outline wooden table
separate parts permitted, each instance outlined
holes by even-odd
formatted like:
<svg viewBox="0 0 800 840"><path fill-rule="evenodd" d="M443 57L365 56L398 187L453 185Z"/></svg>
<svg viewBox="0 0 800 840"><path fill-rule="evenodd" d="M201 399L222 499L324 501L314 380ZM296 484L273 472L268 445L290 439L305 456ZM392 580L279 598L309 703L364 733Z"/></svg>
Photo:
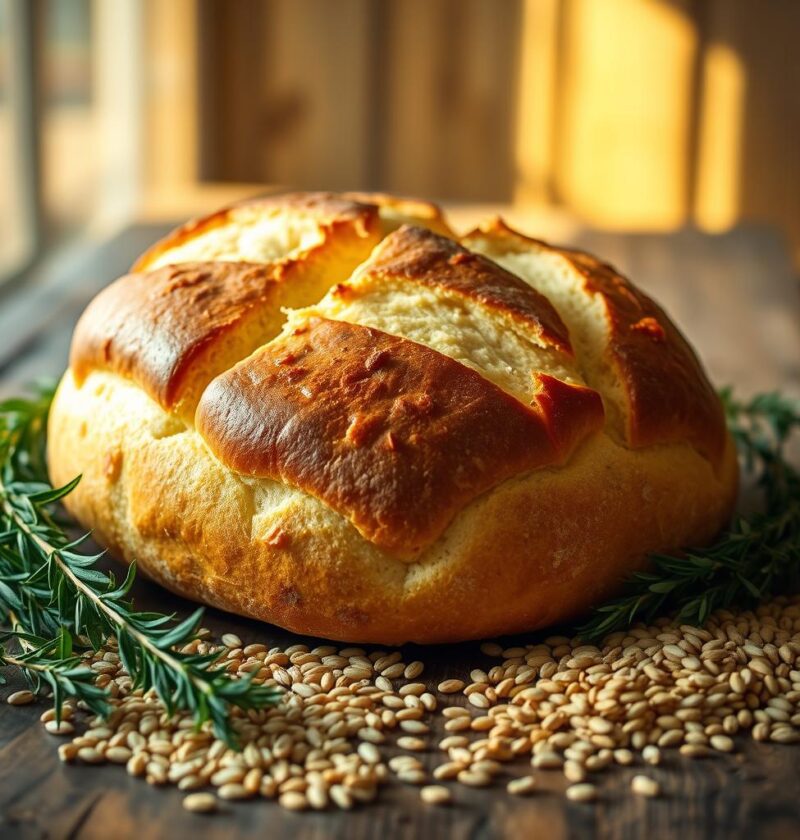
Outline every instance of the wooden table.
<svg viewBox="0 0 800 840"><path fill-rule="evenodd" d="M264 800L227 806L224 813L211 818L189 814L181 808L182 795L173 788L156 789L114 767L64 767L56 757L56 741L36 722L44 705L25 707L0 706L0 837L156 838L266 836L270 837L403 838L565 837L664 838L795 838L800 836L800 749L741 740L742 752L735 757L694 763L669 752L665 764L653 771L667 793L657 801L633 797L628 790L633 768L598 775L602 797L596 805L570 803L556 792L565 787L560 773L542 775L541 791L526 800L508 796L501 785L489 790L457 789L457 804L444 809L421 805L416 790L394 785L384 788L377 804L348 813L291 814ZM717 237L686 231L669 235L628 235L577 231L571 242L602 254L661 300L699 350L717 384L734 382L743 393L776 388L800 394L800 293L783 242L771 229L745 228ZM10 298L0 299L0 396L12 393L36 375L57 375L64 367L71 329L89 297L127 266L164 229L153 225L129 228L96 250L89 259L65 265ZM488 664L475 643L407 652L406 662L418 657L427 663L425 678L433 684L448 676L462 675L468 663ZM275 628L209 610L207 623L216 633L231 629L247 641L285 644L290 636ZM147 583L137 583L136 601L165 610L187 611L189 605ZM12 673L2 698L22 684ZM433 767L433 753L425 759Z"/></svg>

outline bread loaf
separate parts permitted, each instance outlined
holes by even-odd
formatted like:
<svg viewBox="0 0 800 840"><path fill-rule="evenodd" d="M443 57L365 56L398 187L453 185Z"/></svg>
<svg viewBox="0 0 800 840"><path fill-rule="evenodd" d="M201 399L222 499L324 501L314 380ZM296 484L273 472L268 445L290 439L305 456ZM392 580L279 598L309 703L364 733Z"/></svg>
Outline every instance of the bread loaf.
<svg viewBox="0 0 800 840"><path fill-rule="evenodd" d="M459 240L433 204L378 195L293 194L244 203L181 227L142 256L127 275L109 286L89 305L75 329L69 365L51 408L48 463L54 484L84 476L66 502L71 513L114 553L178 594L307 634L359 643L443 642L525 631L570 618L609 595L654 552L669 552L710 540L730 516L737 486L736 458L718 399L690 346L658 306L607 265L583 253L550 247L492 220Z"/></svg>

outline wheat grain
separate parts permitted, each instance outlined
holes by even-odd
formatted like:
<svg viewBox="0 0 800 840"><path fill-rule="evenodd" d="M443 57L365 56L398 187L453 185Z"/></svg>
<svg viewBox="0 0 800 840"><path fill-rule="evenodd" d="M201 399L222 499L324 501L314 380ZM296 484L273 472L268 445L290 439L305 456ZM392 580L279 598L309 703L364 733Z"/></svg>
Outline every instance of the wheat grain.
<svg viewBox="0 0 800 840"><path fill-rule="evenodd" d="M678 748L682 756L693 759L732 752L743 733L758 741L790 744L800 742L800 598L780 598L751 612L713 614L705 627L675 626L664 620L612 634L595 647L563 636L504 649L492 641L481 645L481 653L498 663L439 683L438 695L452 695L440 710L436 695L419 678L425 666L417 660L405 665L400 652L299 645L283 648L254 643L244 645L237 635L226 633L220 646L206 632L185 647L186 652L217 655L220 669L288 690L278 708L233 712L230 722L244 750L238 754L216 738L207 723L195 732L190 715L169 716L154 692L134 689L112 646L85 657L98 682L113 687L109 720L76 716L73 702L64 706L60 726L51 708L40 716L48 731L73 737L58 748L61 761L124 764L128 772L153 784L173 784L186 791L213 785L222 799L275 798L288 810L347 808L372 801L392 770L403 784L424 785L429 775L414 755L397 756L385 763L379 748L395 735L398 748L416 752L428 750L432 718L441 716L446 735L437 743L444 756L431 768L434 778L478 787L491 784L502 764L526 757L536 769L562 769L575 801L592 801L597 791L585 783L586 773L604 771L613 764L630 766L639 752L646 763L659 764L663 750ZM522 790L531 783L525 777L509 782L512 790Z"/></svg>

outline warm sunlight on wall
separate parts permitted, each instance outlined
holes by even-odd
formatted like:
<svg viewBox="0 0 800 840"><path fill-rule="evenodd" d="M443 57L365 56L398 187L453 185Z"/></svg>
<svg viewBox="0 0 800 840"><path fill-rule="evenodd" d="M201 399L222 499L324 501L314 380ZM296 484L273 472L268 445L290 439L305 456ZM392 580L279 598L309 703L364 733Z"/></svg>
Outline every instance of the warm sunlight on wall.
<svg viewBox="0 0 800 840"><path fill-rule="evenodd" d="M219 3L196 0L43 0L42 8L59 24L44 45L48 70L43 123L45 212L60 227L81 224L88 214L105 221L142 207L180 208L210 184L240 184L244 192L279 186L324 189L361 188L425 195L446 201L535 205L595 226L635 231L666 230L693 224L715 232L748 222L767 223L787 233L800 263L800 64L797 59L800 1L704 0L284 0ZM2 53L12 44L0 18L0 152L14 143L3 86Z"/></svg>
<svg viewBox="0 0 800 840"><path fill-rule="evenodd" d="M698 41L693 27L681 12L662 4L635 0L587 0L565 19L567 52L563 81L564 104L558 133L559 145L555 150L557 195L591 223L621 227L669 228L681 223L685 212L689 162L687 152L689 122L692 60Z"/></svg>
<svg viewBox="0 0 800 840"><path fill-rule="evenodd" d="M593 225L630 230L669 230L689 223L714 232L751 221L771 223L786 232L800 259L800 105L796 34L800 26L800 3L755 3L745 0L523 0L515 151L517 201L555 203Z"/></svg>
<svg viewBox="0 0 800 840"><path fill-rule="evenodd" d="M682 8L648 0L589 0L569 4L556 0L529 0L524 5L523 56L520 79L517 157L519 176L516 198L521 201L534 201L546 197L565 205L593 224L625 228L671 228L685 221L689 193L693 68L698 42L696 29Z"/></svg>
<svg viewBox="0 0 800 840"><path fill-rule="evenodd" d="M698 156L698 181L695 213L698 224L709 230L724 230L735 223L740 213L740 185L738 176L742 163L742 136L744 113L745 72L741 61L732 49L724 45L711 45L705 56L703 71L702 104Z"/></svg>

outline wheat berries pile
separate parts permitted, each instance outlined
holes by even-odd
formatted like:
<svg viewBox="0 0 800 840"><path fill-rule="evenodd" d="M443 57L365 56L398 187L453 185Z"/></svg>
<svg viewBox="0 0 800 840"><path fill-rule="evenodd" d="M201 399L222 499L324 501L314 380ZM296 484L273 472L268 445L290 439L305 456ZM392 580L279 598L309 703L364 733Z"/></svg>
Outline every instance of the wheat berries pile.
<svg viewBox="0 0 800 840"><path fill-rule="evenodd" d="M800 742L800 597L778 598L752 611L715 613L703 628L673 624L666 619L611 634L596 646L560 636L509 648L490 642L481 645L482 659L496 663L433 686L423 681L424 665L418 661L404 663L400 652L296 644L286 648L244 643L231 633L215 645L207 631L184 649L199 652L219 651L224 669L287 689L277 707L246 712L233 709L233 725L242 749L236 752L214 736L207 724L197 731L190 715L168 716L153 691L134 690L112 646L91 656L89 663L110 693L113 711L108 719L87 718L75 736L83 712L69 702L59 725L52 709L41 715L48 733L72 738L58 748L62 761L88 764L117 763L152 785L177 785L189 810L212 813L222 800L275 799L287 810L347 808L374 800L383 784L418 785L422 801L435 806L457 800L459 786L488 787L504 776L509 794L534 793L539 772L561 772L568 782L567 797L585 803L599 796L591 778L614 765L639 765L642 771L630 782L634 794L659 796L660 784L648 774L647 766L659 764L664 750L675 749L688 758L699 759L736 750L736 736L747 733L756 740L785 744ZM434 717L443 716L444 737L437 742L432 736ZM33 701L29 691L9 696L12 705Z"/></svg>

